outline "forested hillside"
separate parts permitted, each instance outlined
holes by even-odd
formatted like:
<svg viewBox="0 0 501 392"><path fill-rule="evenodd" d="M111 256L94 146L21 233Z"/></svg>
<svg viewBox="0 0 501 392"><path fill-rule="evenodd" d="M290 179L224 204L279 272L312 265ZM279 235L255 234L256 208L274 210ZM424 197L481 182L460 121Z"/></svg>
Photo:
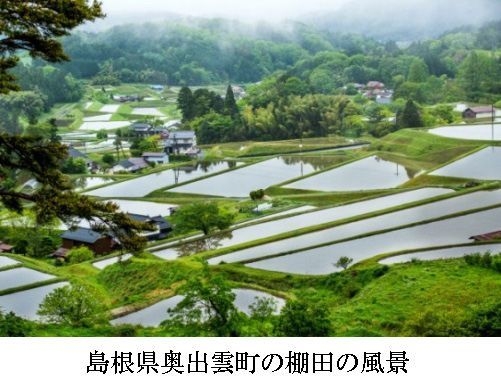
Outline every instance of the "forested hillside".
<svg viewBox="0 0 501 392"><path fill-rule="evenodd" d="M343 34L321 30L299 23L277 26L264 25L252 26L219 19L208 20L193 20L191 24L171 23L118 26L98 34L81 32L66 39L64 44L73 61L60 66L78 78L95 78L96 83L140 82L179 85L199 85L224 82L241 83L256 82L278 70L285 70L307 82L311 92L330 93L348 83L366 83L371 80L378 80L390 87L396 87L403 82L417 83L427 82L427 92L414 91L416 86L406 85L404 90L410 90L419 99L422 94L434 95L441 81L429 77L454 79L458 76L467 95L475 95L479 89L484 93L498 93L498 57L492 54L501 46L500 24L493 22L480 28L466 27L447 33L436 39L413 43L403 50L394 41L380 41L354 34ZM468 80L468 68L475 68L479 73L475 80ZM474 51L477 58L470 56Z"/></svg>

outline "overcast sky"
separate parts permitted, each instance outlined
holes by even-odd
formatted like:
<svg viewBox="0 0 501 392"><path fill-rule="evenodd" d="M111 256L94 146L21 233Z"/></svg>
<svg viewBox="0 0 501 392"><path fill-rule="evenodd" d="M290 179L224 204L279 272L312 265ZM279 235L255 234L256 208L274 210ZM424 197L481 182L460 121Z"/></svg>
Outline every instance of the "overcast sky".
<svg viewBox="0 0 501 392"><path fill-rule="evenodd" d="M116 0L102 0L104 11L111 17L131 13L169 12L193 16L219 16L236 18L246 20L263 20L274 21L287 19L310 13L336 9L341 5L352 0L257 0L249 1L227 0Z"/></svg>

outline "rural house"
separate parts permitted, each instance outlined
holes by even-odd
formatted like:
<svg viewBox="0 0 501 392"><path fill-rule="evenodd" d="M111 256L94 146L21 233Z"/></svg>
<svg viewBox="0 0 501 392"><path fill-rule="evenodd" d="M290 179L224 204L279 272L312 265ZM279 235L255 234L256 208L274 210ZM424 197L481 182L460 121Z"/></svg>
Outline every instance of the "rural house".
<svg viewBox="0 0 501 392"><path fill-rule="evenodd" d="M147 163L164 164L169 163L169 158L168 154L164 151L165 152L143 152L142 157Z"/></svg>
<svg viewBox="0 0 501 392"><path fill-rule="evenodd" d="M462 117L466 119L478 119L485 118L490 119L494 117L495 113L493 106L482 106L484 107L480 107L466 108L462 113Z"/></svg>
<svg viewBox="0 0 501 392"><path fill-rule="evenodd" d="M13 248L14 248L13 246L6 243L0 241L0 253L8 253L12 252Z"/></svg>
<svg viewBox="0 0 501 392"><path fill-rule="evenodd" d="M189 130L181 131L170 132L166 140L164 141L165 151L170 154L185 154L190 153L194 151L198 151L196 144L196 138L195 131Z"/></svg>
<svg viewBox="0 0 501 392"><path fill-rule="evenodd" d="M167 220L160 216L151 217L147 215L136 214L128 213L128 216L133 220L138 222L150 224L154 229L150 231L144 231L141 235L147 238L149 241L163 239L167 237L172 230L172 226Z"/></svg>
<svg viewBox="0 0 501 392"><path fill-rule="evenodd" d="M148 167L148 162L147 164L146 160L141 157L142 158L130 158L119 161L116 165L112 167L113 172L128 172L133 173L145 168Z"/></svg>
<svg viewBox="0 0 501 392"><path fill-rule="evenodd" d="M168 130L165 126L161 126L153 127L147 124L142 124L142 123L136 126L131 126L134 133L136 137L140 137L142 138L151 136L158 135L163 139L163 138L167 138L168 134Z"/></svg>
<svg viewBox="0 0 501 392"><path fill-rule="evenodd" d="M74 230L68 230L61 235L63 242L61 247L57 251L53 253L53 256L58 257L65 257L70 249L77 247L84 246L93 251L95 255L103 255L111 252L115 244L114 238L110 235L97 232L89 228L78 227Z"/></svg>
<svg viewBox="0 0 501 392"><path fill-rule="evenodd" d="M87 168L91 171L97 170L98 169L98 165L87 156L87 155L80 151L76 149L70 145L69 147L68 145L68 156L69 158L78 159L83 159L85 162Z"/></svg>
<svg viewBox="0 0 501 392"><path fill-rule="evenodd" d="M138 122L131 124L131 130L136 134L134 135L139 136L143 137L149 135L149 131L153 128L151 124L145 123Z"/></svg>
<svg viewBox="0 0 501 392"><path fill-rule="evenodd" d="M494 231L496 232L491 232L478 235L475 235L468 238L471 239L477 242L496 241L501 239L501 231Z"/></svg>

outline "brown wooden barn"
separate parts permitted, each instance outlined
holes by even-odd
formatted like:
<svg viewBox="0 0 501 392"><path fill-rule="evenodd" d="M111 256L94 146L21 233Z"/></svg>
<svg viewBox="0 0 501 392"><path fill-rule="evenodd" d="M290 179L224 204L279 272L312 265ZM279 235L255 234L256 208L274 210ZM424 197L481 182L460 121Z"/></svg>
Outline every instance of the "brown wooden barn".
<svg viewBox="0 0 501 392"><path fill-rule="evenodd" d="M100 233L88 228L79 227L74 230L69 230L60 235L63 241L62 246L53 254L57 257L65 257L69 250L76 247L85 246L94 252L95 255L101 255L110 253L113 249L115 242L111 235Z"/></svg>

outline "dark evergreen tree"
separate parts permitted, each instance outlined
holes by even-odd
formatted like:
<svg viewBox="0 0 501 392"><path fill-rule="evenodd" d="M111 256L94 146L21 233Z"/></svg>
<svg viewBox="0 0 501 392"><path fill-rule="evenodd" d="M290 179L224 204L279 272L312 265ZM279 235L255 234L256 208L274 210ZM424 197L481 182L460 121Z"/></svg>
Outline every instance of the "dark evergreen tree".
<svg viewBox="0 0 501 392"><path fill-rule="evenodd" d="M184 85L178 93L177 104L177 108L181 111L182 115L182 121L185 122L192 120L194 117L194 101L193 94L190 88Z"/></svg>
<svg viewBox="0 0 501 392"><path fill-rule="evenodd" d="M400 128L411 128L420 127L424 126L419 109L415 103L411 100L408 100L398 119L398 124Z"/></svg>
<svg viewBox="0 0 501 392"><path fill-rule="evenodd" d="M225 98L224 101L224 109L225 113L233 118L234 118L238 117L239 113L239 111L234 95L231 85L228 85Z"/></svg>
<svg viewBox="0 0 501 392"><path fill-rule="evenodd" d="M276 324L275 331L278 336L291 337L318 337L329 336L332 332L327 308L320 303L316 303L302 298L300 299L288 301L282 310Z"/></svg>
<svg viewBox="0 0 501 392"><path fill-rule="evenodd" d="M53 62L69 60L58 37L67 36L73 28L87 21L92 21L103 16L100 2L95 0L89 2L85 0L61 0L57 1L35 0L27 2L16 0L3 0L0 9L0 34L2 38L0 42L0 92L5 93L18 88L15 78L9 71L19 62L19 57L11 55L18 50L27 50L32 57L36 57Z"/></svg>

